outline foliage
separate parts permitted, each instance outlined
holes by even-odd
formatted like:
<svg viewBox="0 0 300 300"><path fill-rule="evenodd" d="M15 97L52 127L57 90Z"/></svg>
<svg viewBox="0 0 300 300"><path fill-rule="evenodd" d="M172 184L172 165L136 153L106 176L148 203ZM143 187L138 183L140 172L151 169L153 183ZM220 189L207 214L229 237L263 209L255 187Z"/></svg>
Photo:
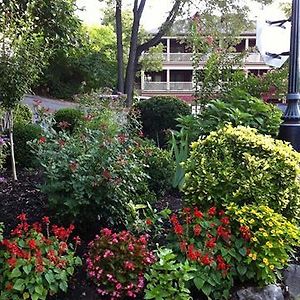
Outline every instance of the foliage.
<svg viewBox="0 0 300 300"><path fill-rule="evenodd" d="M165 96L156 96L149 99L140 102L136 104L136 108L141 111L141 120L143 127L143 131L146 137L148 137L154 140L158 146L162 147L166 146L166 131L170 129L175 129L178 123L176 119L181 115L186 115L190 114L190 107L185 103L177 98Z"/></svg>
<svg viewBox="0 0 300 300"><path fill-rule="evenodd" d="M152 265L148 271L145 276L147 283L144 299L158 299L162 300L166 299L183 300L191 300L190 292L186 285L194 276L194 272L196 269L190 266L189 262L187 260L183 263L181 263L176 260L177 256L171 249L165 248L161 248L156 252L157 258L157 262Z"/></svg>
<svg viewBox="0 0 300 300"><path fill-rule="evenodd" d="M240 280L253 279L262 286L276 282L278 275L280 279L280 271L287 266L290 256L294 251L293 247L298 246L300 235L299 228L291 223L284 217L266 206L247 205L240 207L232 203L227 206L228 213L245 228L249 229L251 233L250 251L246 261L247 267L247 271Z"/></svg>
<svg viewBox="0 0 300 300"><path fill-rule="evenodd" d="M52 224L51 231L54 235L50 235L50 221L48 217L43 217L43 225L40 223L35 223L31 225L27 223L25 214L22 214L17 217L20 221L19 225L11 232L11 238L2 240L0 254L0 263L1 267L0 272L1 299L13 299L20 300L22 299L45 300L48 295L53 295L61 291L67 292L69 278L73 275L75 266L82 264L80 258L75 256L75 250L72 244L68 242L69 237L75 227L71 225L67 228L60 227ZM46 227L46 234L43 234L42 227ZM76 243L81 242L77 236Z"/></svg>
<svg viewBox="0 0 300 300"><path fill-rule="evenodd" d="M103 110L94 118L98 118L98 128L90 129L84 124L77 133L70 135L65 131L56 132L50 131L35 144L37 156L44 171L46 181L41 190L48 194L50 206L55 209L58 215L70 218L79 222L87 223L99 221L103 224L126 224L128 217L128 204L130 200L134 203L144 203L154 198L149 192L147 182L147 176L143 170L144 166L136 159L136 147L140 147L134 138L134 131L126 128L126 124L120 125L118 121L119 115L109 110ZM93 122L93 116L89 115L86 119L86 123ZM59 151L60 155L56 156Z"/></svg>
<svg viewBox="0 0 300 300"><path fill-rule="evenodd" d="M146 268L154 262L154 255L147 248L147 237L143 235L137 238L127 231L123 231L118 233L113 233L109 228L104 228L99 235L96 236L95 240L89 243L89 248L87 256L87 271L89 276L97 286L97 290L100 295L107 295L114 299L119 299L126 296L130 298L135 298L142 290L144 286L144 275Z"/></svg>
<svg viewBox="0 0 300 300"><path fill-rule="evenodd" d="M163 68L164 54L164 45L162 44L158 44L157 46L153 47L151 47L145 55L140 58L140 63L142 70L150 72L157 72L162 70Z"/></svg>
<svg viewBox="0 0 300 300"><path fill-rule="evenodd" d="M141 140L141 146L137 149L136 154L145 166L144 170L148 176L148 184L150 191L154 192L157 196L161 196L165 194L171 187L171 179L173 175L174 169L174 163L169 152L165 150L161 149L154 145L150 142Z"/></svg>
<svg viewBox="0 0 300 300"><path fill-rule="evenodd" d="M225 96L219 100L212 100L201 112L196 123L200 125L198 131L198 136L206 136L211 132L222 128L225 124L230 123L234 126L242 125L243 126L248 126L253 128L257 128L258 132L264 134L272 135L273 137L277 137L278 132L281 121L282 111L273 104L267 104L258 98L252 97L240 90L234 90L229 95Z"/></svg>
<svg viewBox="0 0 300 300"><path fill-rule="evenodd" d="M0 39L0 71L1 75L0 86L0 92L2 105L7 108L11 108L23 98L24 94L28 92L33 84L38 78L44 65L45 42L40 32L35 32L36 25L32 12L35 3L31 3L26 8L24 15L21 17L17 17L19 6L13 1L0 2L0 8L2 12L0 16L0 26L2 29Z"/></svg>
<svg viewBox="0 0 300 300"><path fill-rule="evenodd" d="M28 143L34 141L34 140L39 138L42 134L42 130L40 126L33 124L16 123L14 126L14 141L15 153L16 163L19 165L27 167L32 167L35 163L35 161L36 157L32 155L31 149L32 151L32 149Z"/></svg>
<svg viewBox="0 0 300 300"><path fill-rule="evenodd" d="M299 218L299 191L300 187L299 178L299 170L300 155L288 144L279 140L275 140L268 136L258 134L256 129L248 128L242 126L234 127L228 125L223 128L210 134L206 139L192 143L192 149L190 157L184 165L186 173L185 177L184 192L186 196L186 203L199 205L203 208L215 203L219 208L233 201L239 205L249 204L266 205L285 216L289 218Z"/></svg>
<svg viewBox="0 0 300 300"><path fill-rule="evenodd" d="M229 217L225 215L224 211L217 211L216 207L209 208L206 212L202 212L196 207L185 207L179 215L173 214L170 219L173 229L172 235L175 240L174 249L183 260L189 260L191 266L196 269L194 276L193 282L197 289L202 291L208 297L214 299L228 299L233 285L233 280L235 276L243 276L247 271L245 261L244 263L249 245L248 238L233 228L232 222Z"/></svg>
<svg viewBox="0 0 300 300"><path fill-rule="evenodd" d="M29 106L21 103L18 103L15 107L13 111L13 119L14 123L23 123L27 124L32 123L33 119L33 114Z"/></svg>
<svg viewBox="0 0 300 300"><path fill-rule="evenodd" d="M79 125L82 120L84 115L83 112L78 109L72 108L65 108L63 109L59 109L59 110L55 112L54 117L56 123L54 126L55 130L60 130L63 128L70 132L71 133L75 132L74 131Z"/></svg>

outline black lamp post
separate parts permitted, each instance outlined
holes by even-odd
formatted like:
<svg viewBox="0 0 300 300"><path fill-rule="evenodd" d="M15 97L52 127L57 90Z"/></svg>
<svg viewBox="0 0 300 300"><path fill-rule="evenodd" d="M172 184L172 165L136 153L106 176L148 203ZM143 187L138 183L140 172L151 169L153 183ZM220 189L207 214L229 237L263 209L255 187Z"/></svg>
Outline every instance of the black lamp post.
<svg viewBox="0 0 300 300"><path fill-rule="evenodd" d="M296 151L300 152L300 109L299 111L300 91L299 83L300 75L300 31L300 0L293 0L292 7L291 30L290 46L289 69L288 93L287 96L287 107L283 117L283 122L280 127L279 134L279 138L286 141L290 142L293 147Z"/></svg>

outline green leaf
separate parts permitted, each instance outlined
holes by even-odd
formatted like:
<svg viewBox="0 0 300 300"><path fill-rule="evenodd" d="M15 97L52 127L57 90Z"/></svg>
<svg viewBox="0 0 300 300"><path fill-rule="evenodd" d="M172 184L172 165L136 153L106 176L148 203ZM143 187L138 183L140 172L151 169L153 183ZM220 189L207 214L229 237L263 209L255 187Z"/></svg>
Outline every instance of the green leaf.
<svg viewBox="0 0 300 300"><path fill-rule="evenodd" d="M18 278L20 279L17 279L13 287L13 289L14 289L21 292L23 291L25 287L24 283L24 279Z"/></svg>
<svg viewBox="0 0 300 300"><path fill-rule="evenodd" d="M42 285L37 285L35 288L35 292L40 295L43 295L44 291L44 289Z"/></svg>
<svg viewBox="0 0 300 300"><path fill-rule="evenodd" d="M23 268L24 272L28 275L32 269L32 265L27 265L23 266Z"/></svg>
<svg viewBox="0 0 300 300"><path fill-rule="evenodd" d="M67 291L68 285L66 281L62 281L59 285L59 287L62 291L66 292Z"/></svg>
<svg viewBox="0 0 300 300"><path fill-rule="evenodd" d="M14 268L9 277L12 278L16 278L20 276L21 276L21 272L17 266L16 268Z"/></svg>
<svg viewBox="0 0 300 300"><path fill-rule="evenodd" d="M205 282L202 278L198 277L195 277L193 280L193 281L195 285L198 290L202 290L202 288Z"/></svg>
<svg viewBox="0 0 300 300"><path fill-rule="evenodd" d="M242 276L246 274L247 270L247 267L244 265L238 265L237 268L238 273Z"/></svg>
<svg viewBox="0 0 300 300"><path fill-rule="evenodd" d="M210 295L212 291L212 287L211 286L206 284L206 286L205 284L202 288L203 293L207 296L209 296Z"/></svg>

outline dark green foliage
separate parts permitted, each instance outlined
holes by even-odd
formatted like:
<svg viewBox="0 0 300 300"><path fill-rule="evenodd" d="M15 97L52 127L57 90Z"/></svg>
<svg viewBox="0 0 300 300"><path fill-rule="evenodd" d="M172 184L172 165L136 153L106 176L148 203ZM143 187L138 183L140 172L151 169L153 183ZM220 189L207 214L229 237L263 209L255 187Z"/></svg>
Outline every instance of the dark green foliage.
<svg viewBox="0 0 300 300"><path fill-rule="evenodd" d="M42 132L41 128L39 126L32 124L16 123L14 126L14 131L13 133L14 137L15 155L16 163L24 167L30 167L34 166L35 162L35 156L31 153L32 148L27 143L27 142L32 141L39 138L41 136Z"/></svg>
<svg viewBox="0 0 300 300"><path fill-rule="evenodd" d="M177 98L164 96L156 96L144 101L142 101L136 104L136 108L141 111L141 119L145 136L154 140L158 146L162 147L166 147L167 137L167 130L171 129L175 129L178 123L177 118L181 115L187 115L191 113L190 107L184 102Z"/></svg>
<svg viewBox="0 0 300 300"><path fill-rule="evenodd" d="M83 112L77 109L71 108L65 108L57 111L54 116L56 123L53 128L58 131L65 128L63 122L67 122L69 124L65 129L72 133L80 123L82 120L84 115Z"/></svg>
<svg viewBox="0 0 300 300"><path fill-rule="evenodd" d="M164 195L167 191L171 189L171 183L174 172L175 167L174 162L169 151L161 149L149 142L145 142L141 147L137 149L137 154L139 158L143 161L146 166L144 170L149 177L148 180L148 184L150 191L154 192L158 196Z"/></svg>
<svg viewBox="0 0 300 300"><path fill-rule="evenodd" d="M281 122L282 111L273 105L265 103L260 99L253 97L246 93L240 90L234 90L232 93L219 100L215 100L211 101L199 116L199 135L207 135L211 132L223 127L225 124L230 123L234 126L242 125L254 128L257 128L259 133L271 135L276 138Z"/></svg>

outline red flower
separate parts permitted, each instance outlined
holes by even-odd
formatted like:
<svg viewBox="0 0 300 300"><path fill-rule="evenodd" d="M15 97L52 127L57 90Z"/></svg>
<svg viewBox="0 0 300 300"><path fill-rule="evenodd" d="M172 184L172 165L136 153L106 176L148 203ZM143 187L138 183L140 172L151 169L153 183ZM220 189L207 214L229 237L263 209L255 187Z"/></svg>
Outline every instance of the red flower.
<svg viewBox="0 0 300 300"><path fill-rule="evenodd" d="M135 266L134 263L129 261L125 261L124 264L125 269L129 270L133 270L131 271L135 270Z"/></svg>
<svg viewBox="0 0 300 300"><path fill-rule="evenodd" d="M231 235L230 230L225 229L221 224L217 229L217 235L222 237L222 238L226 240L227 239L229 239Z"/></svg>
<svg viewBox="0 0 300 300"><path fill-rule="evenodd" d="M216 207L211 207L208 211L208 215L210 216L214 216L216 213Z"/></svg>
<svg viewBox="0 0 300 300"><path fill-rule="evenodd" d="M25 222L27 219L27 217L25 213L21 213L21 214L17 216L17 220L18 219L23 222Z"/></svg>
<svg viewBox="0 0 300 300"><path fill-rule="evenodd" d="M63 241L59 243L59 247L60 253L63 253L67 251L68 247L69 246L65 243L67 242L63 242Z"/></svg>
<svg viewBox="0 0 300 300"><path fill-rule="evenodd" d="M193 244L191 244L188 246L188 250L187 255L190 260L194 261L198 260L199 257L200 259L201 254L197 249L196 251Z"/></svg>
<svg viewBox="0 0 300 300"><path fill-rule="evenodd" d="M39 144L42 144L46 142L46 138L44 137L40 137L38 141Z"/></svg>
<svg viewBox="0 0 300 300"><path fill-rule="evenodd" d="M37 246L35 240L31 239L28 241L28 245L31 250L35 250Z"/></svg>
<svg viewBox="0 0 300 300"><path fill-rule="evenodd" d="M151 226L153 224L151 219L149 218L147 218L145 222L147 224L145 225Z"/></svg>
<svg viewBox="0 0 300 300"><path fill-rule="evenodd" d="M176 215L174 213L170 218L170 220L173 225L178 224L178 219Z"/></svg>
<svg viewBox="0 0 300 300"><path fill-rule="evenodd" d="M186 252L187 248L186 249L187 243L186 241L181 241L180 244L180 249L182 252Z"/></svg>
<svg viewBox="0 0 300 300"><path fill-rule="evenodd" d="M190 208L186 207L184 208L183 209L183 213L186 214L190 214L191 210Z"/></svg>
<svg viewBox="0 0 300 300"><path fill-rule="evenodd" d="M50 220L48 216L44 216L42 219L42 222L46 224L49 224L50 222Z"/></svg>
<svg viewBox="0 0 300 300"><path fill-rule="evenodd" d="M212 238L206 243L206 247L209 248L215 248L216 244L216 238Z"/></svg>
<svg viewBox="0 0 300 300"><path fill-rule="evenodd" d="M225 225L229 225L230 222L228 217L223 217L220 221Z"/></svg>
<svg viewBox="0 0 300 300"><path fill-rule="evenodd" d="M36 222L32 224L32 228L37 232L38 232L38 233L42 231L42 227L40 223Z"/></svg>
<svg viewBox="0 0 300 300"><path fill-rule="evenodd" d="M198 208L194 208L194 215L195 217L200 219L203 218L203 213L198 210Z"/></svg>
<svg viewBox="0 0 300 300"><path fill-rule="evenodd" d="M13 257L9 259L8 258L7 262L11 268L14 268L16 264L17 261L15 257Z"/></svg>
<svg viewBox="0 0 300 300"><path fill-rule="evenodd" d="M13 289L13 284L10 282L8 282L5 287L6 291L7 289L8 291Z"/></svg>
<svg viewBox="0 0 300 300"><path fill-rule="evenodd" d="M218 255L216 261L217 259L217 268L218 270L227 271L229 267L230 266L226 264L222 256L220 255Z"/></svg>
<svg viewBox="0 0 300 300"><path fill-rule="evenodd" d="M121 144L125 143L126 139L126 136L124 134L120 134L119 136L118 134L118 139Z"/></svg>
<svg viewBox="0 0 300 300"><path fill-rule="evenodd" d="M241 234L244 240L250 240L251 236L250 230L248 226L241 226L240 229Z"/></svg>
<svg viewBox="0 0 300 300"><path fill-rule="evenodd" d="M195 236L199 236L201 232L201 226L198 224L196 224L193 228L194 234Z"/></svg>
<svg viewBox="0 0 300 300"><path fill-rule="evenodd" d="M109 171L110 170L104 169L102 173L102 175L106 180L110 180L111 179L111 175Z"/></svg>
<svg viewBox="0 0 300 300"><path fill-rule="evenodd" d="M75 236L73 239L76 245L80 246L81 244L81 240L79 236Z"/></svg>
<svg viewBox="0 0 300 300"><path fill-rule="evenodd" d="M207 253L206 255L204 255L201 259L202 264L206 265L210 265L213 261L214 260L210 257L209 256Z"/></svg>
<svg viewBox="0 0 300 300"><path fill-rule="evenodd" d="M175 233L178 235L182 235L183 233L183 227L179 224L175 224L174 229Z"/></svg>

